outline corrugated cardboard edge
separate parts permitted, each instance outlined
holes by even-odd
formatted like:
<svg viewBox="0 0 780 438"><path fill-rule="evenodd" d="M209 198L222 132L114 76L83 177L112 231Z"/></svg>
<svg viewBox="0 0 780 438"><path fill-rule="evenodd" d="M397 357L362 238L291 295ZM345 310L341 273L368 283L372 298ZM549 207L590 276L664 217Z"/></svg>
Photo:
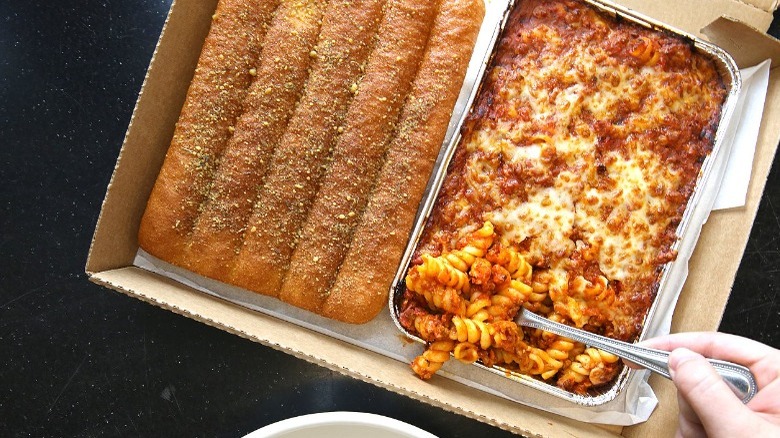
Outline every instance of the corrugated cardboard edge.
<svg viewBox="0 0 780 438"><path fill-rule="evenodd" d="M647 15L678 29L685 30L698 36L703 37L702 33L695 31L702 29L720 17L726 15L748 24L763 32L769 28L773 18L771 10L766 10L740 0L682 0L666 1L656 0L652 1L644 0L612 0L640 13ZM764 2L775 2L778 0L753 0Z"/></svg>
<svg viewBox="0 0 780 438"><path fill-rule="evenodd" d="M780 4L780 0L740 0L745 3L753 6L757 8L765 11L772 12L776 10Z"/></svg>
<svg viewBox="0 0 780 438"><path fill-rule="evenodd" d="M98 221L85 268L91 281L185 316L291 354L305 360L435 406L527 436L616 436L622 428L590 425L533 409L464 387L445 378L425 383L414 377L406 365L328 337L239 307L189 289L179 284L131 266L137 246L136 234L145 203L162 162L177 117L191 76L216 0L175 0L142 88ZM780 76L773 70L755 161L754 174L745 208L714 213L702 231L699 247L708 249L696 251L690 263L691 273L675 313L673 331L712 330L717 328L753 222L780 134ZM661 404L648 422L621 430L624 436L668 436L676 429L677 407L674 389L667 380L650 377ZM671 8L662 8L664 2L639 2L652 9L661 7L665 13L644 12L676 25L669 17L670 10L691 7L709 10L722 6L737 19L751 23L760 30L768 27L772 16L747 4L730 0L690 0ZM621 1L631 6L635 0Z"/></svg>
<svg viewBox="0 0 780 438"><path fill-rule="evenodd" d="M771 68L773 70L780 66L780 41L733 17L727 16L722 16L702 29L702 33L712 42L730 53L740 68L754 66L767 59L772 59Z"/></svg>
<svg viewBox="0 0 780 438"><path fill-rule="evenodd" d="M451 412L455 412L509 431L527 436L554 436L560 433L581 437L617 436L618 427L609 431L601 427L582 423L531 409L502 398L479 392L444 378L437 378L433 384L421 381L410 370L408 365L326 336L294 326L275 318L253 312L222 300L189 289L171 280L134 267L127 267L93 274L90 279L94 282L154 305L292 355L299 358ZM511 424L506 419L521 419ZM319 345L314 354L311 345ZM485 415L481 413L490 411L493 415ZM528 424L527 428L517 424Z"/></svg>
<svg viewBox="0 0 780 438"><path fill-rule="evenodd" d="M137 249L137 232L143 210L165 155L159 153L160 148L166 151L187 90L175 78L186 78L187 85L193 74L203 41L208 31L210 22L195 17L211 16L216 7L217 0L174 0L164 25L144 80L101 208L86 264L87 274L131 265ZM164 111L168 108L178 108L174 111Z"/></svg>

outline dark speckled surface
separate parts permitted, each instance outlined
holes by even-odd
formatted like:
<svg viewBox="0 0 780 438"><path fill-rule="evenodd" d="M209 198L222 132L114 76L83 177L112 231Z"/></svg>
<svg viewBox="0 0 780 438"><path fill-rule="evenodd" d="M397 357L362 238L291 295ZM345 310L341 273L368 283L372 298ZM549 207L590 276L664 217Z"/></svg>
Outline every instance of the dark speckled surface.
<svg viewBox="0 0 780 438"><path fill-rule="evenodd" d="M169 6L169 0L0 1L0 199L0 436L239 436L267 424L296 415L322 411L349 410L372 412L407 421L442 437L510 435L495 428L417 402L333 372L89 283L82 270L99 210L139 89ZM780 171L776 159L720 330L744 335L780 348ZM777 18L771 32L780 33Z"/></svg>

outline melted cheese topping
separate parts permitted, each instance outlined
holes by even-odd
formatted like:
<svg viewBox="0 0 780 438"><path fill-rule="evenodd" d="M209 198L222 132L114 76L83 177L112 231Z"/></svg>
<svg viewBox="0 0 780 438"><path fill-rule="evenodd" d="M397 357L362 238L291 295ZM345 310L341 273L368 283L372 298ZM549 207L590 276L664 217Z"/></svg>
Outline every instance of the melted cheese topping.
<svg viewBox="0 0 780 438"><path fill-rule="evenodd" d="M635 338L656 291L661 265L674 258L675 231L699 174L701 163L710 152L725 90L713 65L680 39L628 23L618 23L580 3L566 0L557 2L527 1L513 12L471 114L464 126L463 135L417 253L440 253L457 247L459 241L486 220L493 222L501 244L517 248L538 272L545 272L551 283L564 284L548 297L557 314L566 322L625 340ZM605 276L612 300L597 299L582 293L582 288L592 284Z"/></svg>

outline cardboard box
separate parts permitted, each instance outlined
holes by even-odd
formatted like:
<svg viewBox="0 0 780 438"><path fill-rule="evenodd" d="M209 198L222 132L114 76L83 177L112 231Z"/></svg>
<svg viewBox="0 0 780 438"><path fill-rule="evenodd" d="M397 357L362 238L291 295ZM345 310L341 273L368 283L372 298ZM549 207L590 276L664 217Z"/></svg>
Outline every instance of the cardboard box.
<svg viewBox="0 0 780 438"><path fill-rule="evenodd" d="M676 428L677 406L674 388L669 381L652 376L650 382L659 400L659 406L646 423L624 428L583 423L523 406L446 379L437 379L435 383L423 382L413 375L406 364L195 291L181 284L133 266L137 248L137 230L149 195L163 160L216 5L217 0L176 0L171 9L144 83L102 207L85 269L91 281L153 304L345 374L457 413L519 433L535 436L670 436ZM768 58L773 59L764 114L754 161L753 174L745 207L713 213L703 228L697 248L690 262L688 279L674 314L672 331L714 330L718 327L760 200L780 134L780 43L764 34L772 20L772 12L778 5L778 0L660 0L654 1L625 0L618 2L674 26L716 42L732 54L742 68Z"/></svg>

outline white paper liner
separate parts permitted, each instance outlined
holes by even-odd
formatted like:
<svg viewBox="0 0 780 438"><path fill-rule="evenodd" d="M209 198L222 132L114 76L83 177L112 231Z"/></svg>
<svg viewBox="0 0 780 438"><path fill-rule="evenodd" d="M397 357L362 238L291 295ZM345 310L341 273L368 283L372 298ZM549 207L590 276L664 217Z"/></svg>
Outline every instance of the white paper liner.
<svg viewBox="0 0 780 438"><path fill-rule="evenodd" d="M727 167L719 192L713 206L713 210L741 207L745 205L746 196L752 172L753 161L768 85L771 60L766 60L756 66L740 70L742 81L742 89L735 117L740 117Z"/></svg>
<svg viewBox="0 0 780 438"><path fill-rule="evenodd" d="M370 322L360 325L352 325L325 318L287 304L277 299L265 296L203 277L160 260L139 249L134 261L135 266L157 273L209 294L250 309L269 315L403 362L408 363L423 351L423 345L399 341L399 332L386 308ZM657 404L657 399L647 381L649 371L632 371L623 391L613 400L600 406L585 407L542 392L481 368L451 360L436 374L440 377L452 379L470 387L529 406L577 420L595 423L626 426L646 421ZM701 228L714 203L718 187L726 168L726 163L731 142L737 129L732 127L729 136L721 147L726 149L719 156L701 199L693 213L691 228L680 245L678 259L670 275L666 291L659 299L655 315L648 323L646 338L668 333L674 307L687 274L687 264ZM444 144L451 140L457 128L457 122L468 104L487 52L509 0L486 0L487 11L461 93L454 112ZM759 91L739 99L744 111L760 104L762 109L766 90L764 86L763 95ZM759 125L761 118L757 116L734 118L732 125L741 120L743 125ZM742 169L741 173L750 177L750 171ZM740 125L740 130L758 129L751 126L744 128Z"/></svg>
<svg viewBox="0 0 780 438"><path fill-rule="evenodd" d="M233 303L283 320L406 363L410 362L424 350L421 344L399 341L400 333L390 317L389 308L384 308L380 314L368 323L360 325L347 324L325 318L284 303L277 299L252 292L203 277L160 260L139 249L134 261L135 266L165 276L195 289ZM485 392L533 407L579 420L604 424L629 425L644 421L649 417L657 402L652 390L646 383L645 371L636 372L615 400L600 406L586 408L536 390L480 368L450 360L437 374L437 378L448 378ZM429 383L435 385L435 379Z"/></svg>

